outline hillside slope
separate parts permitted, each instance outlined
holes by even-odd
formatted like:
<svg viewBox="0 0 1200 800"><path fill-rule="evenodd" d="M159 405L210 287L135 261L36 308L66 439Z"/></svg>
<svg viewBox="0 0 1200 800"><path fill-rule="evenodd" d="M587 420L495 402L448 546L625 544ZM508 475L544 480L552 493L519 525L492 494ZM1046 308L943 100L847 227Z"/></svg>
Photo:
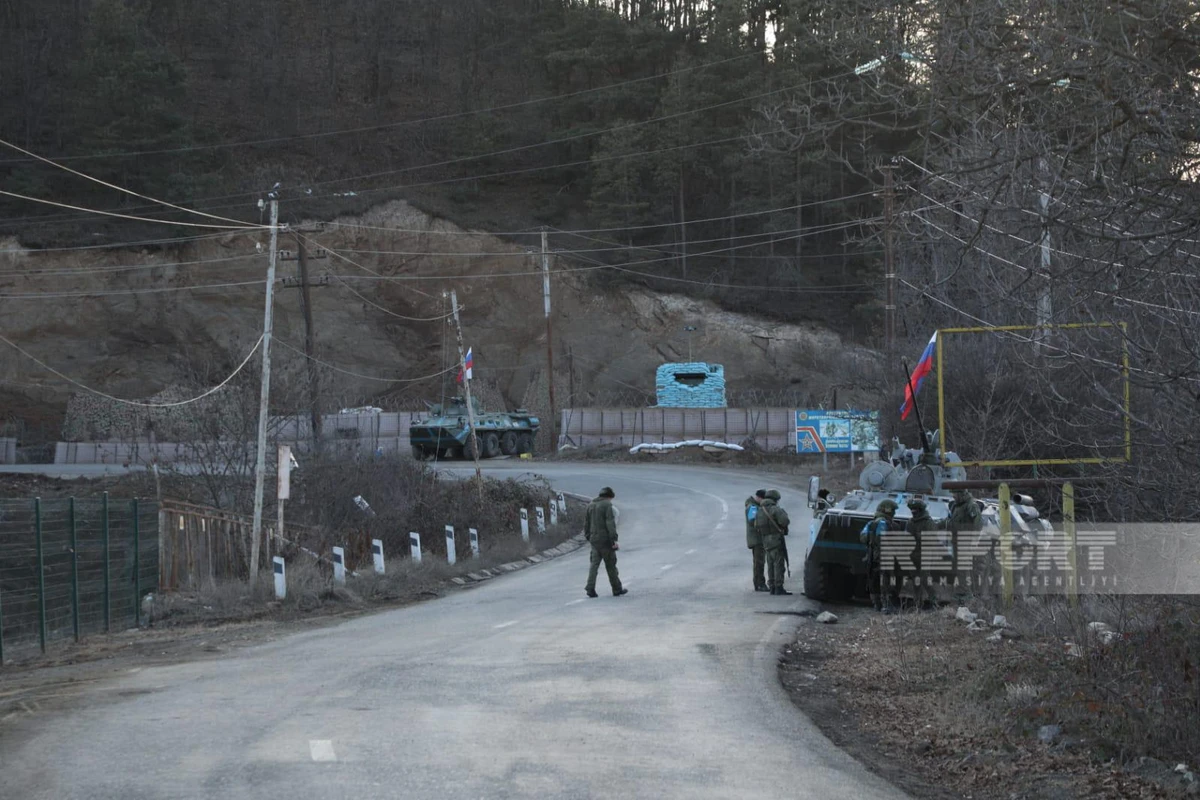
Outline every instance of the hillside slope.
<svg viewBox="0 0 1200 800"><path fill-rule="evenodd" d="M443 318L450 307L442 291L457 290L466 345L473 347L480 390L491 403L526 404L544 411L546 353L540 257L483 232L468 232L398 201L321 225L300 225L311 249L316 243L333 251L325 259L310 259L316 356L323 363L323 406L330 408L369 402L389 408L417 408L454 388L453 374L421 379L452 368L455 359L453 330ZM147 397L172 386L216 383L243 359L261 333L267 236L257 232L196 239L161 249L24 251L11 241L0 245L0 305L6 336L37 358L89 387L121 397ZM551 265L556 384L559 405L641 405L653 402L654 370L662 362L688 359L704 360L725 364L731 403L826 402L833 386L843 386L842 403L848 401L875 359L814 324L781 324L721 310L703 301L639 289L597 290L593 273L562 262ZM279 404L294 402L286 385L302 380L304 327L294 261L279 262L273 372ZM0 349L0 371L10 416L27 416L34 407L60 415L74 387L9 347ZM280 245L295 250L293 235L284 234Z"/></svg>

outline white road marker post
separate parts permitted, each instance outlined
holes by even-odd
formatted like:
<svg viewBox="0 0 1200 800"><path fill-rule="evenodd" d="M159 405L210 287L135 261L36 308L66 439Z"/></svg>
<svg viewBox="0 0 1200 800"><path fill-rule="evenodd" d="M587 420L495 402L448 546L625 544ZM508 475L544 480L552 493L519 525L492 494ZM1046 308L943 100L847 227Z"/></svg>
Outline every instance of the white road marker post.
<svg viewBox="0 0 1200 800"><path fill-rule="evenodd" d="M422 558L421 547L420 534L416 532L409 532L410 541L411 557L414 563L420 563Z"/></svg>
<svg viewBox="0 0 1200 800"><path fill-rule="evenodd" d="M520 511L520 518L521 536L524 541L528 542L530 537L529 524L529 514L527 509L522 508Z"/></svg>
<svg viewBox="0 0 1200 800"><path fill-rule="evenodd" d="M334 575L334 581L339 584L345 584L344 548L336 546L333 549Z"/></svg>
<svg viewBox="0 0 1200 800"><path fill-rule="evenodd" d="M473 558L478 558L480 554L479 534L476 528L469 528L469 539Z"/></svg>
<svg viewBox="0 0 1200 800"><path fill-rule="evenodd" d="M565 514L567 510L567 506L565 496L563 493L557 493L557 502L560 514Z"/></svg>
<svg viewBox="0 0 1200 800"><path fill-rule="evenodd" d="M550 505L550 526L558 526L559 508L556 501L552 501Z"/></svg>
<svg viewBox="0 0 1200 800"><path fill-rule="evenodd" d="M535 510L537 530L540 535L544 535L546 531L545 509L539 505Z"/></svg>
<svg viewBox="0 0 1200 800"><path fill-rule="evenodd" d="M385 574L385 566L383 550L383 542L379 539L372 539L372 550L375 572L380 575Z"/></svg>
<svg viewBox="0 0 1200 800"><path fill-rule="evenodd" d="M454 527L451 525L445 525L447 562L452 565L456 563L456 553Z"/></svg>
<svg viewBox="0 0 1200 800"><path fill-rule="evenodd" d="M282 600L286 598L286 568L284 559L276 555L273 560L274 585L275 595L278 600Z"/></svg>

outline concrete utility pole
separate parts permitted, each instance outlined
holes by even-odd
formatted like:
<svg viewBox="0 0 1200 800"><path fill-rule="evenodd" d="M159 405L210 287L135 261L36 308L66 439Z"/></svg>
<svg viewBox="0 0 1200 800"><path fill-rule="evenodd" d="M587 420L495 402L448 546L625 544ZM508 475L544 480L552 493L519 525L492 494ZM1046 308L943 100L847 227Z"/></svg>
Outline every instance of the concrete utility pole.
<svg viewBox="0 0 1200 800"><path fill-rule="evenodd" d="M894 358L896 326L895 322L896 306L896 277L894 257L894 192L893 175L894 165L889 164L882 167L884 178L885 250L885 279L886 283L885 328L886 351L889 359Z"/></svg>
<svg viewBox="0 0 1200 800"><path fill-rule="evenodd" d="M475 466L476 476L480 481L482 477L479 461L480 451L476 428L470 384L471 378L467 375L465 354L456 291L452 290L450 294L452 309L452 318L455 325L460 367L463 374L463 379L468 415L468 423L470 427L469 440Z"/></svg>
<svg viewBox="0 0 1200 800"><path fill-rule="evenodd" d="M541 233L541 243L543 282L544 308L546 327L547 349L547 379L549 396L550 416L551 452L557 451L557 414L554 385L553 350L549 264L548 237L547 229L543 227Z"/></svg>
<svg viewBox="0 0 1200 800"><path fill-rule="evenodd" d="M278 243L278 201L273 198L270 202L270 240L269 263L266 285L263 338L261 343L263 356L257 442L254 507L249 580L251 587L256 582L260 554L264 497L266 439L270 381L270 350L273 321L273 305Z"/></svg>
<svg viewBox="0 0 1200 800"><path fill-rule="evenodd" d="M1037 322L1038 328L1035 334L1035 348L1040 356L1048 330L1044 327L1052 323L1052 304L1050 290L1051 245L1049 227L1049 192L1045 190L1050 184L1044 159L1040 164L1044 189L1040 194L1041 238L1041 255L1042 289L1037 301Z"/></svg>

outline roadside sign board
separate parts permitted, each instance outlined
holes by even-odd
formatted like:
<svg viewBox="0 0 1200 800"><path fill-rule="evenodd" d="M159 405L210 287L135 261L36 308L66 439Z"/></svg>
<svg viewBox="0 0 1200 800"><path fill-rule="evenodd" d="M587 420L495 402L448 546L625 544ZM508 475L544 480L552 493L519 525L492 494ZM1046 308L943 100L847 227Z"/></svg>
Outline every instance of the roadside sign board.
<svg viewBox="0 0 1200 800"><path fill-rule="evenodd" d="M840 453L876 451L879 446L879 411L839 410L796 410L796 452L801 454L808 453Z"/></svg>

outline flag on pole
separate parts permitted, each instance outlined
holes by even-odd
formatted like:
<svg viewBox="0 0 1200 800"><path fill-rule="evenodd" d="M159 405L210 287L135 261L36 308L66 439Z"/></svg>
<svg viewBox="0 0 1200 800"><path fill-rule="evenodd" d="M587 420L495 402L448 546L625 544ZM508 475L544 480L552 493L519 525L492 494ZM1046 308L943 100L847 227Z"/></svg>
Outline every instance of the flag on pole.
<svg viewBox="0 0 1200 800"><path fill-rule="evenodd" d="M900 408L901 420L905 420L915 405L916 395L920 390L924 380L932 370L936 344L937 331L935 331L923 352L911 375L911 380L905 383L905 400Z"/></svg>
<svg viewBox="0 0 1200 800"><path fill-rule="evenodd" d="M464 358L463 367L461 367L458 375L457 382L462 383L465 376L468 380L473 379L473 374L472 370L473 366L473 355L472 350L469 347Z"/></svg>

